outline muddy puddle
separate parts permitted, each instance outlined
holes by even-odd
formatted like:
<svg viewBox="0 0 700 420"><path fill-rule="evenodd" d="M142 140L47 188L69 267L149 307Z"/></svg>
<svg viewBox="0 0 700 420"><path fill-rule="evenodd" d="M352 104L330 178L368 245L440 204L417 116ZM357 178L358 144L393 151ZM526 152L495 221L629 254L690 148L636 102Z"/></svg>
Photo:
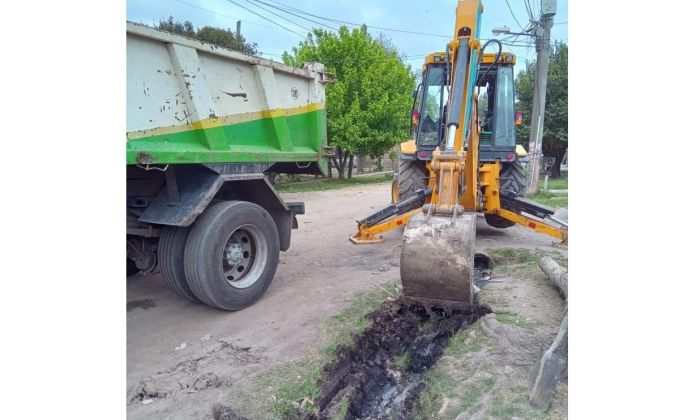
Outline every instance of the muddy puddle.
<svg viewBox="0 0 700 420"><path fill-rule="evenodd" d="M324 368L326 380L321 387L321 393L318 403L319 411L310 418L321 418L412 419L420 393L426 388L422 378L441 356L449 338L462 328L477 321L482 316L492 311L488 306L476 304L467 310L457 309L447 310L443 308L417 305L401 299L384 302L380 308L366 316L372 321L371 327L358 337L352 350L341 349L338 363Z"/></svg>

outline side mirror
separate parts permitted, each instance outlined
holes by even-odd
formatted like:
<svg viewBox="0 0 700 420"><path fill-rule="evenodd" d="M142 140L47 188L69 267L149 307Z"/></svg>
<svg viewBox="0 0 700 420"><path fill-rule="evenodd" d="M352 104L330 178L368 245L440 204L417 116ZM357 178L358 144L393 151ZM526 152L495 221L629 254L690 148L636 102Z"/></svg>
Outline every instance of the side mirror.
<svg viewBox="0 0 700 420"><path fill-rule="evenodd" d="M516 111L515 116L515 125L518 126L522 124L523 122L523 115L522 111Z"/></svg>

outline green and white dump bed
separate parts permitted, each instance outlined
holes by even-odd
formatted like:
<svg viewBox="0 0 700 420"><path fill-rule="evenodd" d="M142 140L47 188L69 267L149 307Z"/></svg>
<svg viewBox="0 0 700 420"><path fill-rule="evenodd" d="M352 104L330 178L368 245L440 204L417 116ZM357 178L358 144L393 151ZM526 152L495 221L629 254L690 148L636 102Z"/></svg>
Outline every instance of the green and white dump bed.
<svg viewBox="0 0 700 420"><path fill-rule="evenodd" d="M281 64L133 23L127 23L127 163L144 165L186 163L275 162L309 162L325 169L325 164L318 165L324 158L326 140L325 99L324 85L330 78L322 64L308 63L302 68L294 68Z"/></svg>

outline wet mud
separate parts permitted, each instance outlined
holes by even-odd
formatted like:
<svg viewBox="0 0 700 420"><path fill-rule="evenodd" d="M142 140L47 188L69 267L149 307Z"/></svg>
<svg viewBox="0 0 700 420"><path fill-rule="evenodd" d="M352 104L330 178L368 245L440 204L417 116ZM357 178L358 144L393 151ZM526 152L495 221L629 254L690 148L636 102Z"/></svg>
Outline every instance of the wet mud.
<svg viewBox="0 0 700 420"><path fill-rule="evenodd" d="M425 388L423 377L441 356L450 338L462 328L477 321L482 316L492 312L488 306L476 304L468 308L448 308L419 304L401 299L384 302L380 308L366 316L373 322L364 333L356 338L354 347L340 349L338 362L324 368L325 380L321 387L321 393L316 405L320 410L306 418L387 419L409 419L413 417L420 394Z"/></svg>

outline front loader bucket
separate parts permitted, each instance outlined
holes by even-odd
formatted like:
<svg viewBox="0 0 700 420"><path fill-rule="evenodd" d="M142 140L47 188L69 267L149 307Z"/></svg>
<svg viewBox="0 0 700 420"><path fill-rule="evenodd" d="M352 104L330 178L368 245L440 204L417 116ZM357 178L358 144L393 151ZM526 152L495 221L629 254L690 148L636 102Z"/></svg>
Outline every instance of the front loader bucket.
<svg viewBox="0 0 700 420"><path fill-rule="evenodd" d="M432 302L441 301L447 304L471 305L473 301L473 285L476 213L466 213L457 217L432 215L428 219L422 212L410 219L404 230L400 267L400 275L404 294L407 298Z"/></svg>

